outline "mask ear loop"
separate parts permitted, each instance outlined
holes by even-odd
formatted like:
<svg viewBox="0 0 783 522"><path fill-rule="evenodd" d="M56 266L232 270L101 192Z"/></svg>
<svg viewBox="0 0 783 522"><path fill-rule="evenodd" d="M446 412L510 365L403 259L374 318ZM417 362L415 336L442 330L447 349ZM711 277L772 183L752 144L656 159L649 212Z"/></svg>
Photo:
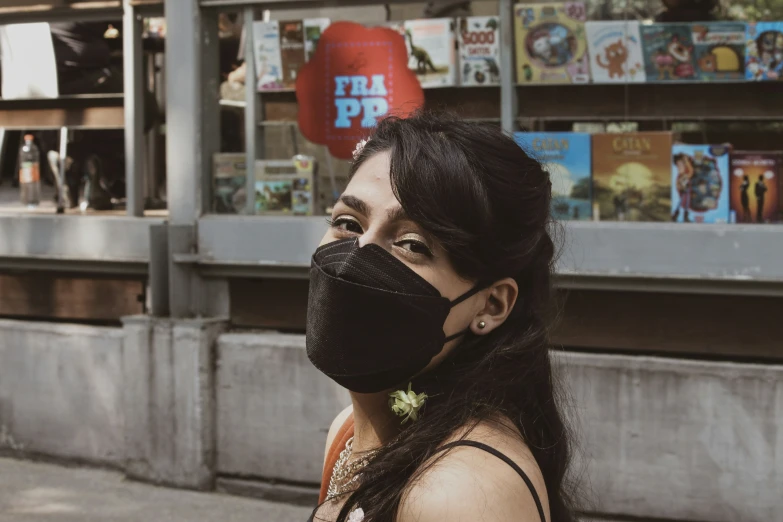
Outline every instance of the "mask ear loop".
<svg viewBox="0 0 783 522"><path fill-rule="evenodd" d="M472 297L481 291L489 287L492 283L478 283L473 288L454 300L450 302L450 308L452 308ZM470 332L470 327L468 327L463 330L449 336L444 339L444 344L463 336Z"/></svg>

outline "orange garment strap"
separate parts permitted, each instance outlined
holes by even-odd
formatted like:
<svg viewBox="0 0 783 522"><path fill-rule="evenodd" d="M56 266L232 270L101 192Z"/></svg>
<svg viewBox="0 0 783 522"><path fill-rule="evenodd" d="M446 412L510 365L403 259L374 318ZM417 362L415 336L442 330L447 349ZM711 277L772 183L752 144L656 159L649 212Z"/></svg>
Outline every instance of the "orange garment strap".
<svg viewBox="0 0 783 522"><path fill-rule="evenodd" d="M345 448L348 441L354 434L354 422L352 413L346 420L337 432L327 453L323 472L319 500L319 504L323 503L326 499L329 484L334 467L341 453Z"/></svg>

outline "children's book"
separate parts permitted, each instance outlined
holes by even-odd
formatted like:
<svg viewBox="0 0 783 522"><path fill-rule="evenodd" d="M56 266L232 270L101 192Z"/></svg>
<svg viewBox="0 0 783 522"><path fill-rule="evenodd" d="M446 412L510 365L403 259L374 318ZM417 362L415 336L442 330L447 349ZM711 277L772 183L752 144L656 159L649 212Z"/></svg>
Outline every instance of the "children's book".
<svg viewBox="0 0 783 522"><path fill-rule="evenodd" d="M279 21L280 33L280 43L283 77L283 84L285 88L294 88L297 76L299 71L305 62L305 49L304 26L302 20Z"/></svg>
<svg viewBox="0 0 783 522"><path fill-rule="evenodd" d="M735 151L730 154L730 193L731 221L738 223L766 223L777 222L780 217L781 193L780 194L783 172L783 152L757 152Z"/></svg>
<svg viewBox="0 0 783 522"><path fill-rule="evenodd" d="M405 39L409 55L409 68L414 71L423 87L433 87L452 86L456 84L456 56L454 30L454 20L449 18L431 19L409 20L404 22Z"/></svg>
<svg viewBox="0 0 783 522"><path fill-rule="evenodd" d="M705 145L693 145L675 144L672 149L672 186L671 190L672 206L672 220L679 222L712 223L728 223L730 218L729 185L729 150L727 146Z"/></svg>
<svg viewBox="0 0 783 522"><path fill-rule="evenodd" d="M695 59L698 79L702 81L712 81L716 80L729 81L739 81L745 79L744 65L745 47L745 22L704 22L691 24L692 40L694 44Z"/></svg>
<svg viewBox="0 0 783 522"><path fill-rule="evenodd" d="M747 24L746 33L746 50L745 67L746 79L751 80L766 81L783 80L783 21L775 22L760 22Z"/></svg>
<svg viewBox="0 0 783 522"><path fill-rule="evenodd" d="M214 213L237 214L242 214L246 213L247 192L246 187L246 155L242 153L218 153L213 156L213 209Z"/></svg>
<svg viewBox="0 0 783 522"><path fill-rule="evenodd" d="M593 82L598 83L620 83L645 82L646 78L639 26L639 21L588 21L585 25L590 61L590 69Z"/></svg>
<svg viewBox="0 0 783 522"><path fill-rule="evenodd" d="M589 83L590 74L585 33L586 12L584 2L566 2L564 3L532 4L516 4L514 10L517 80L519 84L532 83Z"/></svg>
<svg viewBox="0 0 783 522"><path fill-rule="evenodd" d="M257 161L256 165L255 190L255 213L264 215L275 214L310 215L316 213L314 198L315 193L314 162L313 157L298 155L290 160L279 160Z"/></svg>
<svg viewBox="0 0 783 522"><path fill-rule="evenodd" d="M306 61L311 60L316 48L322 34L330 24L330 18L312 18L312 19L303 19L305 42L305 57Z"/></svg>
<svg viewBox="0 0 783 522"><path fill-rule="evenodd" d="M499 18L494 16L485 16L481 17L465 17L458 20L458 32L460 81L462 85L476 86L487 85L497 85L500 81L500 49Z"/></svg>
<svg viewBox="0 0 783 522"><path fill-rule="evenodd" d="M671 205L671 160L672 134L667 132L639 132L637 133L616 133L596 134L592 136L592 161L594 218L603 221L666 221L670 219Z"/></svg>
<svg viewBox="0 0 783 522"><path fill-rule="evenodd" d="M592 215L591 176L591 136L585 133L559 132L518 132L514 134L516 142L529 154L541 162L549 173L552 186L552 197L551 210L553 218L561 220L590 220Z"/></svg>
<svg viewBox="0 0 783 522"><path fill-rule="evenodd" d="M645 64L647 82L678 81L693 81L698 79L695 66L694 51L690 24L684 23L661 23L657 24L644 25L640 27Z"/></svg>
<svg viewBox="0 0 783 522"><path fill-rule="evenodd" d="M284 88L279 26L277 21L264 22L259 21L253 23L255 59L258 91L271 90L278 90Z"/></svg>

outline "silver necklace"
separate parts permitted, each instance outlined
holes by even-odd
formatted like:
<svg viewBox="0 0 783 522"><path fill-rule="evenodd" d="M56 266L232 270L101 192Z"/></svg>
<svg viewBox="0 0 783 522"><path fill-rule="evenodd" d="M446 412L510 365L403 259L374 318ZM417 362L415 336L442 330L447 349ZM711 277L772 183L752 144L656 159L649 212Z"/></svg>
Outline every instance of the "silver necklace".
<svg viewBox="0 0 783 522"><path fill-rule="evenodd" d="M329 501L347 492L360 478L358 471L366 467L369 463L377 454L380 450L376 449L362 454L360 458L348 464L348 462L352 455L353 436L347 441L345 449L341 453L333 469L328 487L326 500Z"/></svg>

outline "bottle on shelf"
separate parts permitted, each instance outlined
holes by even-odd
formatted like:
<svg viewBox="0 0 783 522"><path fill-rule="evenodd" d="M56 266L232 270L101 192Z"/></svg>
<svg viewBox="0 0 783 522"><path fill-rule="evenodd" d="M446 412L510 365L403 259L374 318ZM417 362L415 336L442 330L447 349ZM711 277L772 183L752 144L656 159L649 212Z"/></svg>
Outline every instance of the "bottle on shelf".
<svg viewBox="0 0 783 522"><path fill-rule="evenodd" d="M32 135L28 134L24 136L24 142L20 149L19 156L20 167L19 174L20 198L22 204L31 207L35 207L39 205L41 197L40 166L40 153L38 148L34 143Z"/></svg>

